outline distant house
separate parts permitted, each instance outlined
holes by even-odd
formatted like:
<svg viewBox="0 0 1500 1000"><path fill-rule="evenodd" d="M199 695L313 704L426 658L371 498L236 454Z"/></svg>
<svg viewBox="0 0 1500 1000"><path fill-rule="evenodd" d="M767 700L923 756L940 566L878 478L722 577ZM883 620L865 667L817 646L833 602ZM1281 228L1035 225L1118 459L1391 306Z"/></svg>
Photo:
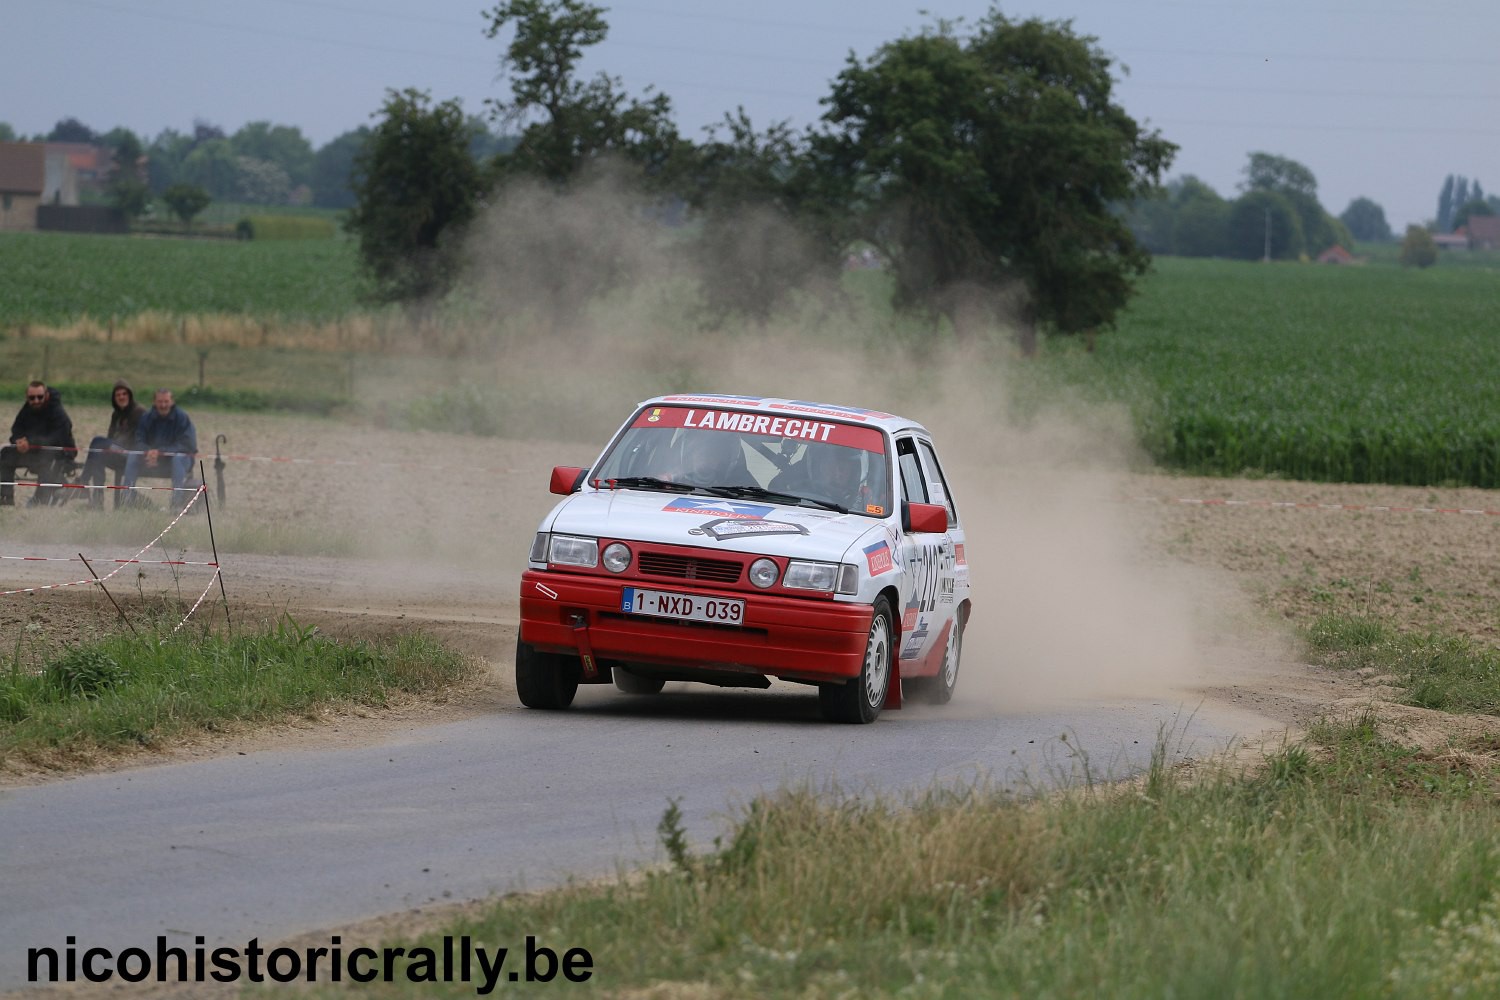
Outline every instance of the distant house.
<svg viewBox="0 0 1500 1000"><path fill-rule="evenodd" d="M1491 250L1500 248L1500 216L1490 216L1470 215L1467 224L1469 245L1472 250Z"/></svg>
<svg viewBox="0 0 1500 1000"><path fill-rule="evenodd" d="M1356 259L1352 254L1340 245L1336 244L1324 250L1316 259L1318 263L1345 265L1355 263Z"/></svg>
<svg viewBox="0 0 1500 1000"><path fill-rule="evenodd" d="M1464 227L1460 227L1458 231L1451 233L1434 233L1431 237L1434 244L1439 250L1469 250L1469 238Z"/></svg>
<svg viewBox="0 0 1500 1000"><path fill-rule="evenodd" d="M42 144L34 143L0 142L0 230L35 230L37 223L37 210L42 200L46 179L45 152Z"/></svg>

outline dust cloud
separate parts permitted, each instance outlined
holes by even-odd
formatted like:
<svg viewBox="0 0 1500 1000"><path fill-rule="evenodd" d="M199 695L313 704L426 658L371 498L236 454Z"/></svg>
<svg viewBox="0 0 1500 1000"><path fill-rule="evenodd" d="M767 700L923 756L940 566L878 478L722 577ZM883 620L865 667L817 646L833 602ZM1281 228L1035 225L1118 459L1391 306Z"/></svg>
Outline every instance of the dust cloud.
<svg viewBox="0 0 1500 1000"><path fill-rule="evenodd" d="M917 418L933 431L960 510L974 591L956 710L1017 711L1079 699L1172 698L1191 703L1213 673L1212 660L1226 630L1244 628L1244 601L1223 578L1175 563L1148 543L1150 508L1130 501L1131 464L1140 462L1125 412L1062 397L1023 419L1012 416L1011 389L1031 374L1003 328L965 348L948 339L914 348L882 318L827 296L804 296L771 322L705 329L694 309L695 262L661 241L662 226L606 176L580 194L567 196L539 188L518 189L491 208L470 245L469 271L500 346L491 362L475 363L471 375L527 400L546 420L539 426L516 425L508 437L534 436L522 451L498 441L513 466L504 491L526 501L508 517L501 549L520 551L550 500L542 487L550 464L588 464L634 402L658 393L686 391L774 395L883 409ZM760 218L756 243L772 251L793 242L766 238ZM469 531L475 520L454 508L445 518ZM462 534L438 548L464 548Z"/></svg>

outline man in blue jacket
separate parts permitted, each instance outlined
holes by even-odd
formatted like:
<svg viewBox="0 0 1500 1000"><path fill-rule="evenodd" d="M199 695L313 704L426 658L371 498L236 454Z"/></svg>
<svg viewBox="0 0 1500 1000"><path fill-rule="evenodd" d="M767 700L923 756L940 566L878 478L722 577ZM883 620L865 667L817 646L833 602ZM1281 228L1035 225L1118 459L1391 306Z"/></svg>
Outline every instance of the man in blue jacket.
<svg viewBox="0 0 1500 1000"><path fill-rule="evenodd" d="M158 475L163 468L169 468L173 489L170 507L174 511L186 504L197 450L196 430L189 416L175 405L172 390L156 389L153 407L142 415L136 429L135 449L127 459L120 484L127 489L133 487L144 469Z"/></svg>
<svg viewBox="0 0 1500 1000"><path fill-rule="evenodd" d="M0 448L0 506L14 506L14 483L18 468L27 467L38 474L39 484L28 506L43 506L53 501L64 472L76 455L71 419L63 408L60 395L40 381L32 381L26 388L26 401L13 423L8 444Z"/></svg>

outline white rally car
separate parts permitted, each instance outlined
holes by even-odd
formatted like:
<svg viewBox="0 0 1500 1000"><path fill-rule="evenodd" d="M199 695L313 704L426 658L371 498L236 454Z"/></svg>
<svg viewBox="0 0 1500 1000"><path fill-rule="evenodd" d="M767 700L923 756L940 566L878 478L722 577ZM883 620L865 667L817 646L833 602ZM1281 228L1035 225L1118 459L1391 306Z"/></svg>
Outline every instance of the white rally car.
<svg viewBox="0 0 1500 1000"><path fill-rule="evenodd" d="M579 683L613 683L627 693L659 693L665 681L695 681L724 686L769 687L771 677L817 685L825 719L866 724L907 695L945 704L953 695L971 597L963 528L930 435L920 424L891 414L814 402L728 395L668 395L642 402L590 469L559 467L552 471L550 491L565 496L541 522L522 578L515 682L521 702L530 708L561 709L571 705Z"/></svg>

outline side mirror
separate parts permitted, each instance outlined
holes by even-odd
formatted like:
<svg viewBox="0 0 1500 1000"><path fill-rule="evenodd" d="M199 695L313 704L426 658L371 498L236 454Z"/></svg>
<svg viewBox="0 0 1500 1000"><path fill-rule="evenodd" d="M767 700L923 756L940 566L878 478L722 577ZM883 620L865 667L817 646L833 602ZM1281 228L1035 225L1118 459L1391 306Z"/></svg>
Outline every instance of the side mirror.
<svg viewBox="0 0 1500 1000"><path fill-rule="evenodd" d="M561 466L553 467L550 478L549 489L551 493L561 495L569 495L580 490L585 480L589 470L584 468Z"/></svg>
<svg viewBox="0 0 1500 1000"><path fill-rule="evenodd" d="M907 507L908 530L917 533L942 533L948 530L947 509L942 505L919 503L909 503Z"/></svg>

